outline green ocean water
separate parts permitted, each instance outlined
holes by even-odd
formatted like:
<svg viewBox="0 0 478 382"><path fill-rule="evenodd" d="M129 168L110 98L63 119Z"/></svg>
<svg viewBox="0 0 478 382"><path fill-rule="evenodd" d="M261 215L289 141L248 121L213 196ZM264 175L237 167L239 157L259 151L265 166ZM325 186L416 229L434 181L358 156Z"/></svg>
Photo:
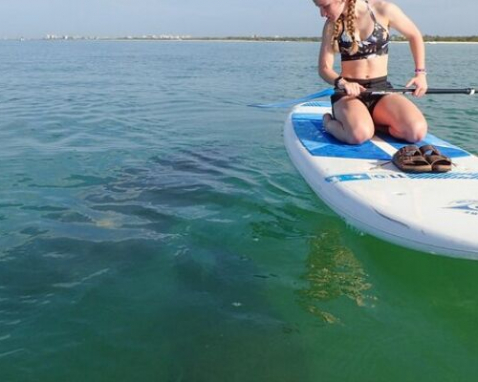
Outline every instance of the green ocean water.
<svg viewBox="0 0 478 382"><path fill-rule="evenodd" d="M244 105L299 97L326 87L316 74L318 45L311 43L125 42L24 42L0 42L0 144L0 381L302 381L469 381L478 378L478 262L430 255L398 247L359 232L345 224L316 197L290 163L282 142L282 128L287 110L254 110ZM463 96L430 96L418 101L435 135L478 154L478 98ZM429 86L434 87L478 87L478 45L427 44ZM391 45L390 81L397 86L405 84L415 69L406 44Z"/></svg>

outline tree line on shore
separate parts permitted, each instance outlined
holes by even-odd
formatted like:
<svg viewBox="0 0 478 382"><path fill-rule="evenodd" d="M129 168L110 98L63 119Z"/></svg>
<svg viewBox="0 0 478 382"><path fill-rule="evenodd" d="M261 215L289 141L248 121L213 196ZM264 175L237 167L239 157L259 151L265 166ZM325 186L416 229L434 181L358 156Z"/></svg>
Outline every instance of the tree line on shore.
<svg viewBox="0 0 478 382"><path fill-rule="evenodd" d="M273 37L261 36L230 36L228 37L203 37L197 38L191 37L184 40L208 40L212 41L216 40L227 41L272 41L295 42L321 42L321 37L287 37L277 36ZM478 35L472 36L447 36L425 35L423 37L425 42L478 42ZM397 35L392 35L390 40L400 42L406 41L405 37Z"/></svg>
<svg viewBox="0 0 478 382"><path fill-rule="evenodd" d="M203 37L181 36L158 36L154 35L148 36L107 37L94 37L72 36L48 36L42 39L51 40L133 40L143 40L176 41L252 41L275 42L320 42L322 37L301 37L279 36L260 36L256 35L250 36L237 36L215 37ZM448 36L424 35L423 37L425 42L478 42L478 35L468 36ZM400 42L405 42L406 38L400 35L391 35L391 41Z"/></svg>

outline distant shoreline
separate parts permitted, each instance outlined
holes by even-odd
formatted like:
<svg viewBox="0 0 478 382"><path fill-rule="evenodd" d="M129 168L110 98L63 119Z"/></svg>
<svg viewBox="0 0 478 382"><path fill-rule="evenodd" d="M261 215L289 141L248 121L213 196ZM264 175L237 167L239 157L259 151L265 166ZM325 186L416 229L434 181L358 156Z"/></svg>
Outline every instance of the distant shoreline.
<svg viewBox="0 0 478 382"><path fill-rule="evenodd" d="M124 42L186 42L219 43L319 43L322 41L318 40L313 41L307 40L257 40L249 39L251 40L239 39L124 39L119 38L115 39L106 39L84 40L81 41L101 41ZM478 44L478 41L425 41L425 44L429 45L438 44ZM391 41L391 43L395 44L407 44L407 41Z"/></svg>
<svg viewBox="0 0 478 382"><path fill-rule="evenodd" d="M248 43L319 43L322 41L311 41L303 40L299 41L285 40L279 40L275 41L269 40L246 40L240 39L236 40L230 39L216 39L212 40L200 39L192 39L170 40L132 40L116 39L108 41L116 41L120 42L125 41L143 41L174 42L212 42L223 43L232 42L239 43L237 42ZM478 41L425 41L425 44L474 44L478 44ZM391 41L391 43L403 44L407 44L407 41Z"/></svg>
<svg viewBox="0 0 478 382"><path fill-rule="evenodd" d="M284 37L278 36L272 37L250 36L204 37L180 36L156 36L146 36L136 37L132 36L124 37L101 37L67 36L48 36L45 38L27 38L3 39L3 41L131 41L129 42L142 41L173 42L183 41L186 42L289 42L311 42L316 43L321 42L321 37ZM474 44L478 43L478 36L432 36L424 35L424 41L428 44ZM407 43L407 40L400 36L392 36L391 42L398 43Z"/></svg>

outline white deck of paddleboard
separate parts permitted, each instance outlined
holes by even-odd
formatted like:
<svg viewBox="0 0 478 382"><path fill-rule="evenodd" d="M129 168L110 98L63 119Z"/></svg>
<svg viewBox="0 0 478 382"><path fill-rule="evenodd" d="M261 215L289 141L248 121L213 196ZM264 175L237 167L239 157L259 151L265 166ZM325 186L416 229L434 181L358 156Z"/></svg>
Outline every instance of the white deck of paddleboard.
<svg viewBox="0 0 478 382"><path fill-rule="evenodd" d="M307 115L313 119L320 120L323 114L331 111L329 106L313 106L309 104L296 106L292 111L285 124L284 136L286 148L293 163L310 186L327 205L350 224L367 233L396 244L421 251L455 257L474 259L478 259L478 158L468 153L464 156L452 159L455 165L450 173L406 174L400 171L391 163L383 159L364 159L314 155L306 148L294 129L293 119L294 113ZM372 143L391 156L398 149L382 139L374 137ZM336 145L339 151L341 145Z"/></svg>

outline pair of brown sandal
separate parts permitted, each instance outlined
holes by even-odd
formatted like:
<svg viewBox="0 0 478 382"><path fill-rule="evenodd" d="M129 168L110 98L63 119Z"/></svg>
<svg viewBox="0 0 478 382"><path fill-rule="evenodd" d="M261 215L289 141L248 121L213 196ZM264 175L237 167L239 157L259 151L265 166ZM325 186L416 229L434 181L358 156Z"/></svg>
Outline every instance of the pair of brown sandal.
<svg viewBox="0 0 478 382"><path fill-rule="evenodd" d="M437 147L430 145L426 145L419 147L415 145L409 145L401 148L393 155L392 162L396 167L405 172L421 173L426 172L445 172L450 171L452 167L452 163L450 158L441 154Z"/></svg>

